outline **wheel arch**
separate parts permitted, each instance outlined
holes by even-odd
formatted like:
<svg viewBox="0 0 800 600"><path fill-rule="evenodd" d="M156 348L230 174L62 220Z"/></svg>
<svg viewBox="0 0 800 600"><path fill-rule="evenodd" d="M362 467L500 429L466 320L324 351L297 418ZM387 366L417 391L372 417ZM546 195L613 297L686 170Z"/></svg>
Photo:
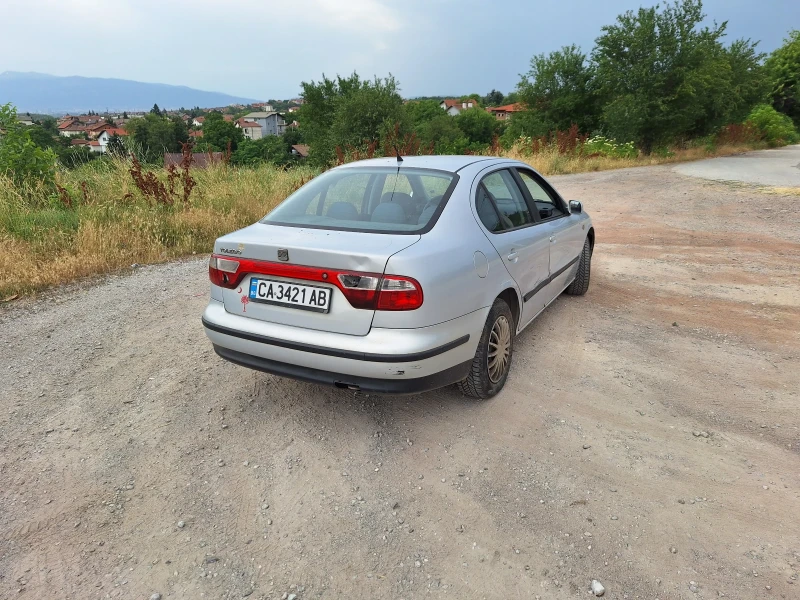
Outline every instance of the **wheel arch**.
<svg viewBox="0 0 800 600"><path fill-rule="evenodd" d="M521 305L517 291L513 287L508 287L500 293L496 298L503 299L509 306L514 318L515 332L519 326L521 314Z"/></svg>
<svg viewBox="0 0 800 600"><path fill-rule="evenodd" d="M595 242L595 231L593 227L590 227L590 228L587 235L590 245L590 251L594 252L593 251L594 246Z"/></svg>

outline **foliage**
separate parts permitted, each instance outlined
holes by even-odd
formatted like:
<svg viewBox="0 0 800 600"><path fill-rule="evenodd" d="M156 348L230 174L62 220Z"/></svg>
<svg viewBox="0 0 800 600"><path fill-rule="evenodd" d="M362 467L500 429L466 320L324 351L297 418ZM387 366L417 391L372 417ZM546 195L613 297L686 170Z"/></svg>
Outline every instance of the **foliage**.
<svg viewBox="0 0 800 600"><path fill-rule="evenodd" d="M106 147L106 153L112 157L122 157L126 156L127 152L123 139L116 133L110 137Z"/></svg>
<svg viewBox="0 0 800 600"><path fill-rule="evenodd" d="M444 112L440 106L440 102L435 100L419 100L415 101L411 101L405 104L405 111L411 123L415 130L419 134L425 124L436 118L444 115Z"/></svg>
<svg viewBox="0 0 800 600"><path fill-rule="evenodd" d="M428 145L433 144L436 154L463 154L469 144L469 140L458 125L455 118L448 115L437 105L437 109L440 113L430 120L421 124L417 130L420 137L423 143Z"/></svg>
<svg viewBox="0 0 800 600"><path fill-rule="evenodd" d="M4 133L0 133L0 176L5 176L20 184L29 180L37 180L47 187L51 187L54 182L56 156L53 150L40 148L31 138L26 126L18 123L16 109L9 104L0 105L0 129Z"/></svg>
<svg viewBox="0 0 800 600"><path fill-rule="evenodd" d="M316 164L323 165L331 163L335 156L335 148L351 146L358 147L370 142L379 140L394 128L394 124L400 124L403 134L411 129L400 95L397 82L390 74L386 79L361 80L356 72L349 77L330 79L325 76L318 82L302 82L304 103L298 112L305 138L311 149L311 158Z"/></svg>
<svg viewBox="0 0 800 600"><path fill-rule="evenodd" d="M796 126L800 128L800 30L791 30L783 45L774 51L765 62L765 67L770 88L769 93L773 106L779 111L789 116L794 122Z"/></svg>
<svg viewBox="0 0 800 600"><path fill-rule="evenodd" d="M225 121L222 113L216 111L212 111L207 114L203 123L203 141L216 151L227 151L229 143L231 152L236 152L239 144L245 139L242 129L236 127L234 122L230 121Z"/></svg>
<svg viewBox="0 0 800 600"><path fill-rule="evenodd" d="M456 116L453 119L458 127L464 135L470 142L480 144L490 144L498 129L498 121L494 116L483 109L478 107L474 107L470 109L463 110Z"/></svg>
<svg viewBox="0 0 800 600"><path fill-rule="evenodd" d="M492 89L487 95L480 99L484 106L489 107L503 105L504 96L502 92Z"/></svg>
<svg viewBox="0 0 800 600"><path fill-rule="evenodd" d="M581 149L582 153L589 155L596 155L614 158L635 158L638 154L633 142L620 143L613 139L598 135L590 138L585 141Z"/></svg>
<svg viewBox="0 0 800 600"><path fill-rule="evenodd" d="M573 124L577 124L581 131L592 131L596 126L598 118L598 105L595 97L594 67L588 63L586 55L576 45L570 45L548 55L542 54L532 57L530 71L522 79L518 86L520 101L530 109L531 114L521 116L518 121L526 123L527 135L542 135L554 130L567 129Z"/></svg>
<svg viewBox="0 0 800 600"><path fill-rule="evenodd" d="M786 115L778 112L772 106L764 104L756 106L747 118L747 122L757 129L762 135L764 140L771 146L781 145L800 141L800 137L791 119Z"/></svg>
<svg viewBox="0 0 800 600"><path fill-rule="evenodd" d="M251 166L263 163L268 163L277 166L284 166L294 162L294 158L291 154L289 141L279 136L268 135L257 140L246 139L239 144L237 149L232 155L231 160L232 164L240 166Z"/></svg>
<svg viewBox="0 0 800 600"><path fill-rule="evenodd" d="M613 137L634 140L647 154L656 146L706 134L725 124L751 100L753 91L758 88L759 62L760 56L754 52L754 44L743 40L727 51L721 43L727 24L699 28L704 17L701 0L683 0L664 7L640 8L636 13L629 11L618 17L616 23L602 28L603 33L598 39L592 56L597 66L596 81L602 104L602 124ZM738 61L736 70L731 66L734 59Z"/></svg>
<svg viewBox="0 0 800 600"><path fill-rule="evenodd" d="M126 125L126 129L129 134L129 141L130 149L136 154L138 159L148 163L162 163L164 152L172 153L181 151L181 144L188 140L188 130L182 120L177 117L167 118L151 112L142 117L130 119Z"/></svg>

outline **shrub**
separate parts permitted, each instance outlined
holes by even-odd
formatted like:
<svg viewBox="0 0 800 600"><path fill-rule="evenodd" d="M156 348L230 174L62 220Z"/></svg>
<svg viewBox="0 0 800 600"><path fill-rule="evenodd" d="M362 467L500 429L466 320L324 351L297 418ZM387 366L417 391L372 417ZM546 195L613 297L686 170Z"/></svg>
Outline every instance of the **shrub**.
<svg viewBox="0 0 800 600"><path fill-rule="evenodd" d="M613 139L598 135L586 140L583 146L583 153L587 155L597 155L615 158L636 158L638 154L633 142L620 143Z"/></svg>
<svg viewBox="0 0 800 600"><path fill-rule="evenodd" d="M0 105L0 130L4 132L0 134L0 174L8 177L19 185L33 181L41 182L47 187L53 187L56 164L56 156L52 149L42 149L33 142L24 125L18 123L16 109L9 104Z"/></svg>
<svg viewBox="0 0 800 600"><path fill-rule="evenodd" d="M779 113L772 106L766 105L758 105L753 109L748 117L746 122L756 128L761 134L766 142L771 146L778 146L797 142L800 138L796 129L792 121L787 115Z"/></svg>

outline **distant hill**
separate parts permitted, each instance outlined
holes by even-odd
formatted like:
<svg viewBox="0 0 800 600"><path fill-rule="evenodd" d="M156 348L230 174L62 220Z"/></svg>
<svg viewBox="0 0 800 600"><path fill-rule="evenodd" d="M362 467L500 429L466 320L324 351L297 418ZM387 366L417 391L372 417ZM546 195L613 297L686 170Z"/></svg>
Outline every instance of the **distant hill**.
<svg viewBox="0 0 800 600"><path fill-rule="evenodd" d="M248 104L256 100L216 92L202 91L183 86L137 82L130 80L73 76L62 77L39 73L6 71L0 75L0 105L10 102L16 106L19 112L30 112L56 114L61 113L78 113L90 110L99 111L130 111L149 110L155 102L162 108L167 109L199 107L219 107L237 103Z"/></svg>

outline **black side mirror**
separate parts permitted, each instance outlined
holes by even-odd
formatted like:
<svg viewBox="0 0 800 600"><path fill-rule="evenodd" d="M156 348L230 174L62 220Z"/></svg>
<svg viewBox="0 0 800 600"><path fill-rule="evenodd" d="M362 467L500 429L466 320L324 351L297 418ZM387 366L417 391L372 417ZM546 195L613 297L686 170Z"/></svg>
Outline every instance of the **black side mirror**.
<svg viewBox="0 0 800 600"><path fill-rule="evenodd" d="M569 203L570 212L573 213L581 213L582 211L582 204L580 201L574 200L570 200Z"/></svg>

